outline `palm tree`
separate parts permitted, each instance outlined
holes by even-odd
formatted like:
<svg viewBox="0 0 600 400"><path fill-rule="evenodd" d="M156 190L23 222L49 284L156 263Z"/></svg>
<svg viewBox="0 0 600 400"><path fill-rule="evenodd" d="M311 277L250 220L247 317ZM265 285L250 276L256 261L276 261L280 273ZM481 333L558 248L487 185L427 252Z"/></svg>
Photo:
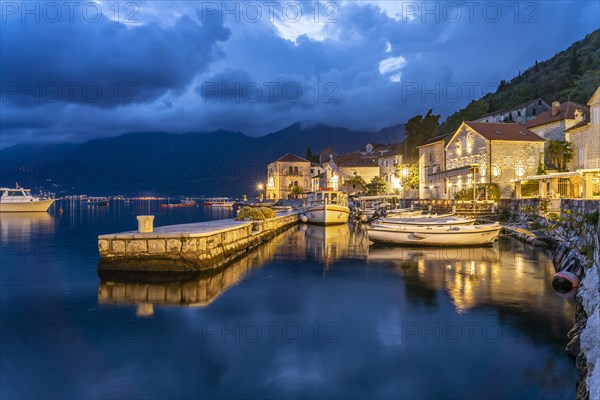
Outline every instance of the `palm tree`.
<svg viewBox="0 0 600 400"><path fill-rule="evenodd" d="M562 141L554 140L549 142L547 149L547 154L550 161L553 165L561 171L568 171L568 164L573 158L573 150L572 143L567 141Z"/></svg>

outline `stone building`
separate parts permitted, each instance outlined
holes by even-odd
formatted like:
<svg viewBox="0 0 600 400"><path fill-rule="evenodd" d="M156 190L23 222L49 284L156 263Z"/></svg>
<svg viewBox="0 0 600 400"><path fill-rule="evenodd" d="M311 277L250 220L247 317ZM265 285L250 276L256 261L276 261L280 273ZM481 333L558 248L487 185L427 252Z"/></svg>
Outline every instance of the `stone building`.
<svg viewBox="0 0 600 400"><path fill-rule="evenodd" d="M549 110L550 106L545 101L539 98L515 106L510 108L489 113L474 121L477 122L492 122L525 123L536 118L543 113Z"/></svg>
<svg viewBox="0 0 600 400"><path fill-rule="evenodd" d="M291 198L294 190L311 191L311 162L294 154L288 153L276 161L268 165L268 174L266 190L266 198L275 200L280 199L286 199ZM301 189L292 189L296 187Z"/></svg>
<svg viewBox="0 0 600 400"><path fill-rule="evenodd" d="M438 137L420 147L420 172L424 181L420 186L420 193L424 197L436 196L433 198L453 199L455 193L459 190L471 187L475 184L493 183L499 186L502 197L510 197L514 185L513 180L536 172L539 160L544 151L544 139L519 124L511 123L496 123L465 122L449 137ZM445 149L442 156L441 145Z"/></svg>
<svg viewBox="0 0 600 400"><path fill-rule="evenodd" d="M586 119L586 115L579 110L575 110L575 120L577 123L566 130L566 135L573 145L574 155L571 165L571 170L590 169L596 169L600 168L600 87L599 87L588 102L590 119Z"/></svg>
<svg viewBox="0 0 600 400"><path fill-rule="evenodd" d="M579 104L571 102L561 103L556 101L552 103L551 109L541 114L536 118L524 124L524 126L546 140L570 140L566 131L580 122L582 117L585 120L589 119L589 112L588 108ZM576 114L583 115L579 119Z"/></svg>
<svg viewBox="0 0 600 400"><path fill-rule="evenodd" d="M361 176L367 184L376 176L380 176L380 169L378 159L377 157L364 156L361 152L354 152L342 156L338 156L335 161L339 171L339 179L340 184L339 189L351 194L359 194L365 191L354 182L354 178Z"/></svg>
<svg viewBox="0 0 600 400"><path fill-rule="evenodd" d="M445 178L433 179L439 175L435 175L445 170L445 148L446 142L453 136L450 134L445 134L433 138L418 146L419 152L419 199L447 199L447 189L448 189Z"/></svg>
<svg viewBox="0 0 600 400"><path fill-rule="evenodd" d="M399 179L396 175L397 166L401 164L403 159L402 152L402 143L385 144L369 143L365 146L365 151L361 152L364 158L377 160L376 161L380 168L380 176L386 181L388 194L394 193L394 190L399 189Z"/></svg>

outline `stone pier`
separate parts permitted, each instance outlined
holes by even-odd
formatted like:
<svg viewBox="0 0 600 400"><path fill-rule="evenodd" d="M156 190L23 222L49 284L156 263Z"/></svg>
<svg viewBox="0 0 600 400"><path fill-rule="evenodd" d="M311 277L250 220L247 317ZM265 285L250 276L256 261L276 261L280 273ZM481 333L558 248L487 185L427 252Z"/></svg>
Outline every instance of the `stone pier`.
<svg viewBox="0 0 600 400"><path fill-rule="evenodd" d="M222 220L158 227L150 233L142 233L137 231L100 235L97 240L101 259L97 269L102 270L129 271L197 271L210 270L221 267L272 238L278 233L298 223L300 211L292 211L264 221L248 221Z"/></svg>

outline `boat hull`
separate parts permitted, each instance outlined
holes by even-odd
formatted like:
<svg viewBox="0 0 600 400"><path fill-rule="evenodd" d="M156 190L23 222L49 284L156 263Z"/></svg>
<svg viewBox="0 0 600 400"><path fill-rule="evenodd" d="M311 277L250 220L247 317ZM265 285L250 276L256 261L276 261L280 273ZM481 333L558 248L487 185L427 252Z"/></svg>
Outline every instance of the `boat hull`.
<svg viewBox="0 0 600 400"><path fill-rule="evenodd" d="M230 208L234 206L234 202L227 202L223 203L212 203L211 205L212 207L223 208Z"/></svg>
<svg viewBox="0 0 600 400"><path fill-rule="evenodd" d="M425 228L408 226L390 227L379 226L367 228L369 240L378 243L385 243L405 245L428 246L472 246L490 244L494 242L497 238L501 229L500 225L495 224L491 225L483 225L452 227L429 227Z"/></svg>
<svg viewBox="0 0 600 400"><path fill-rule="evenodd" d="M475 219L444 219L422 218L407 219L383 218L374 222L374 225L385 226L411 226L432 227L455 226L465 226L474 225L476 221Z"/></svg>
<svg viewBox="0 0 600 400"><path fill-rule="evenodd" d="M327 204L329 205L320 205L309 207L306 209L304 213L307 217L308 223L326 225L345 224L348 220L350 211L348 207Z"/></svg>
<svg viewBox="0 0 600 400"><path fill-rule="evenodd" d="M27 202L17 203L19 202L7 203L0 203L0 212L46 212L49 208L54 202L54 199L47 200L42 200Z"/></svg>

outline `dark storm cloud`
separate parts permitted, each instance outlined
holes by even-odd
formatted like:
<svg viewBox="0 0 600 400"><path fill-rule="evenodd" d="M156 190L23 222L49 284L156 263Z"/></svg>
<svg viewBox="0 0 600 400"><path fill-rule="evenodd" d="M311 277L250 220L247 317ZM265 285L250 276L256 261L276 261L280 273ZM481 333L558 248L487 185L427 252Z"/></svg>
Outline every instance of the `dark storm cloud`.
<svg viewBox="0 0 600 400"><path fill-rule="evenodd" d="M151 102L168 91L178 92L183 89L198 72L204 70L210 62L219 56L215 43L228 39L229 31L217 18L208 19L203 25L183 15L171 28L162 28L156 23L139 26L130 26L112 21L104 15L94 22L80 16L71 20L65 17L54 22L42 17L39 21L5 17L3 22L0 43L2 50L2 61L0 68L3 104L26 106L37 106L43 103L63 103L91 105L101 107L115 107L119 105Z"/></svg>
<svg viewBox="0 0 600 400"><path fill-rule="evenodd" d="M446 2L427 2L433 14L405 7L425 7L423 2L366 1L333 3L333 17L325 23L323 5L316 20L313 3L300 3L304 18L292 21L282 16L276 6L272 21L264 9L260 21L249 21L249 15L200 14L207 2L139 2L139 24L116 23L107 12L95 24L82 17L73 22L64 18L57 23L24 21L19 16L3 15L0 27L2 97L0 121L3 147L22 140L80 140L132 131L158 130L175 132L231 130L257 135L275 131L298 121L374 130L403 122L432 108L445 117L495 88L500 80L509 79L539 60L547 59L597 28L598 3L540 2L513 3L499 2L470 2L472 10L463 5L461 19L444 9ZM229 2L228 7L243 13L243 3ZM495 7L502 9L498 19L494 13ZM80 86L71 92L72 81ZM113 3L101 3L105 10Z"/></svg>

